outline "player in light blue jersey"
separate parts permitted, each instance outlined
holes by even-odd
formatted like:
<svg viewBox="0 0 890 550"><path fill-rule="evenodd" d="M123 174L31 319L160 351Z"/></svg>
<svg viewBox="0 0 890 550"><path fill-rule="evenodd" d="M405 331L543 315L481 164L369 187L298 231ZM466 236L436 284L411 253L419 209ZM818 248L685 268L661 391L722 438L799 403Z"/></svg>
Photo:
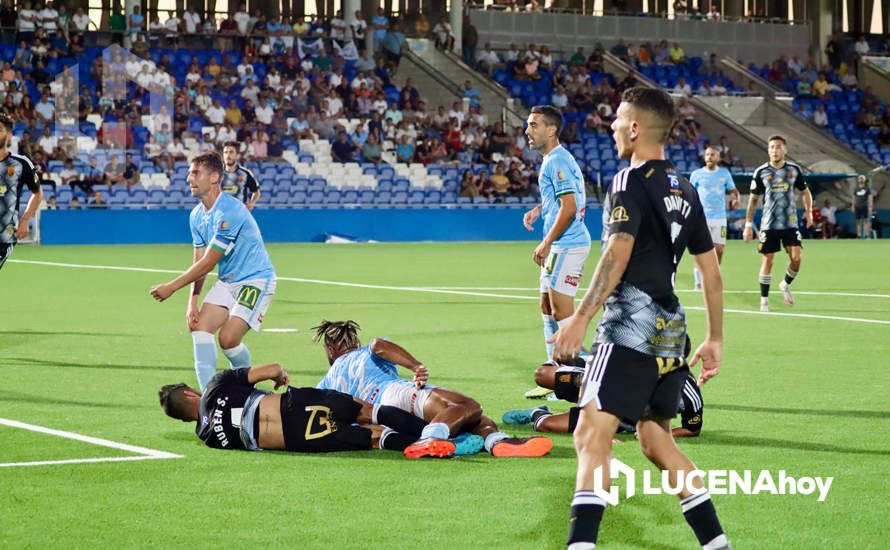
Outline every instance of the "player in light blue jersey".
<svg viewBox="0 0 890 550"><path fill-rule="evenodd" d="M548 361L552 359L552 345L547 342L563 323L568 321L574 312L574 301L583 273L583 268L591 246L591 239L584 222L586 195L582 171L569 151L560 145L558 138L563 122L562 113L551 105L533 107L527 121L526 135L530 147L541 152L543 159L538 178L542 203L524 214L523 225L531 232L538 217L543 217L544 237L533 253L533 261L541 267L539 280L541 293L540 306L544 327L544 337ZM526 398L540 398L549 395L553 390L539 387L526 392Z"/></svg>
<svg viewBox="0 0 890 550"><path fill-rule="evenodd" d="M220 184L223 174L223 161L217 153L210 152L195 157L190 164L188 180L193 195L200 201L190 214L190 224L194 250L193 266L170 282L152 287L151 296L162 302L178 290L190 284L191 291L187 309L187 325L192 335L197 379L202 390L216 372L217 354L214 336L218 331L219 344L233 369L250 367L250 353L242 341L249 329L258 331L276 288L276 275L255 220L240 200L221 191ZM219 279L205 298L199 311L197 302L206 276L217 264Z"/></svg>
<svg viewBox="0 0 890 550"><path fill-rule="evenodd" d="M718 258L718 263L721 262L726 240L727 226L726 193L731 194L730 209L738 208L740 204L740 195L733 181L732 174L724 167L718 166L720 154L716 147L710 146L704 151L705 166L692 172L689 181L698 192ZM695 290L701 290L701 273L693 268Z"/></svg>
<svg viewBox="0 0 890 550"><path fill-rule="evenodd" d="M385 339L375 338L368 345L362 346L357 334L360 327L353 321L323 321L315 329L314 342L323 341L330 368L317 387L347 393L358 399L377 405L397 407L429 422L423 430L419 444L434 439L443 440L455 435L456 454L473 454L483 447L495 457L538 457L546 454L552 449L552 441L545 437L514 438L500 431L492 420L484 415L481 407L477 401L461 393L443 388L427 385L429 374L427 368L404 348ZM397 364L411 370L414 375L411 381L399 377ZM479 443L470 451L462 451L464 444L471 446L473 439ZM410 457L407 448L405 454Z"/></svg>

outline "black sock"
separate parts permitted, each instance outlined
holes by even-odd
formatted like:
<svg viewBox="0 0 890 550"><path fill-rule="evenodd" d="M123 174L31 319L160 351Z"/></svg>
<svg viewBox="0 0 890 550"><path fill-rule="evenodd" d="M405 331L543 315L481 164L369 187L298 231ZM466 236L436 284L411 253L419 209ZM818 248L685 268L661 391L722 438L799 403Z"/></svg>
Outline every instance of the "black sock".
<svg viewBox="0 0 890 550"><path fill-rule="evenodd" d="M568 424L569 433L573 433L577 425L580 416L581 408L576 406L577 407L572 407L569 411L569 426Z"/></svg>
<svg viewBox="0 0 890 550"><path fill-rule="evenodd" d="M681 501L681 505L685 519L692 528L699 542L703 546L717 537L723 534L723 530L717 517L716 511L708 493L704 492L699 494L691 496Z"/></svg>
<svg viewBox="0 0 890 550"><path fill-rule="evenodd" d="M372 414L372 423L386 426L398 432L407 436L412 436L416 439L420 437L421 433L427 422L411 414L396 407L383 405L375 405Z"/></svg>
<svg viewBox="0 0 890 550"><path fill-rule="evenodd" d="M570 526L567 545L580 542L597 543L599 525L605 509L606 502L589 490L581 490L575 492L571 507Z"/></svg>
<svg viewBox="0 0 890 550"><path fill-rule="evenodd" d="M798 274L798 272L797 271L793 271L789 266L786 271L786 274L784 279L785 283L790 285Z"/></svg>
<svg viewBox="0 0 890 550"><path fill-rule="evenodd" d="M766 298L768 297L771 283L771 275L760 275L759 277L761 297Z"/></svg>
<svg viewBox="0 0 890 550"><path fill-rule="evenodd" d="M381 435L379 445L381 449L391 450L400 452L416 441L417 438L413 436L408 436L397 432L387 427Z"/></svg>

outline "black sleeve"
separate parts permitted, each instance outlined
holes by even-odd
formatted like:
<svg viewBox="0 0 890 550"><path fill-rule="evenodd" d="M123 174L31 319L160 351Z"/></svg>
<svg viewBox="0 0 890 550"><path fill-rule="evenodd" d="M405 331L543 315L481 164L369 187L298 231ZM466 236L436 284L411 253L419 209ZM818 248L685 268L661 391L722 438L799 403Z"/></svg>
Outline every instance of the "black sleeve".
<svg viewBox="0 0 890 550"><path fill-rule="evenodd" d="M795 181L795 188L801 191L807 189L808 187L803 171L798 167L797 169L798 175Z"/></svg>
<svg viewBox="0 0 890 550"><path fill-rule="evenodd" d="M37 193L40 189L36 171L33 166L29 161L24 161L22 164L22 171L20 180L20 184L24 184L32 193Z"/></svg>
<svg viewBox="0 0 890 550"><path fill-rule="evenodd" d="M761 170L759 169L754 172L750 186L750 190L751 194L757 195L761 195L765 192L765 188L762 183L760 176Z"/></svg>
<svg viewBox="0 0 890 550"><path fill-rule="evenodd" d="M635 172L631 170L621 171L614 176L606 203L611 207L608 220L608 236L618 233L628 233L636 238L642 219L643 213L641 205L645 203L645 199L640 199L636 194L640 188L639 182L634 181Z"/></svg>
<svg viewBox="0 0 890 550"><path fill-rule="evenodd" d="M239 369L230 369L218 372L210 381L205 388L204 394L209 395L219 387L231 385L242 386L248 386L252 387L255 385L248 382L248 368L241 368Z"/></svg>
<svg viewBox="0 0 890 550"><path fill-rule="evenodd" d="M691 227L690 235L687 246L690 253L694 255L701 254L710 251L714 246L700 200L696 200L693 204L693 212L690 219Z"/></svg>
<svg viewBox="0 0 890 550"><path fill-rule="evenodd" d="M685 380L683 390L681 394L683 405L681 416L682 427L690 431L697 432L701 430L703 421L703 402L700 390L694 378L690 373Z"/></svg>

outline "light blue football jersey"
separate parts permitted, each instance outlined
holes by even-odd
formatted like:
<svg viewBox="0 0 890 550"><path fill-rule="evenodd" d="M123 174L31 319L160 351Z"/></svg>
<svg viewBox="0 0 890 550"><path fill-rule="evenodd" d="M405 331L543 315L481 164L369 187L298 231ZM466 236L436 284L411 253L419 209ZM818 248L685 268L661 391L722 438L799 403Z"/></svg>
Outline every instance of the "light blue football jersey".
<svg viewBox="0 0 890 550"><path fill-rule="evenodd" d="M207 212L200 202L192 211L190 217L190 226L194 248L212 247L224 254L218 265L218 273L220 281L232 283L253 279L267 279L275 277L275 270L271 263L256 221L241 201L226 193L221 193L213 207Z"/></svg>
<svg viewBox="0 0 890 550"><path fill-rule="evenodd" d="M378 404L384 391L391 385L395 383L409 383L399 377L396 365L372 353L367 345L340 356L336 359L323 379L316 385L320 389L327 389L339 391L373 404Z"/></svg>
<svg viewBox="0 0 890 550"><path fill-rule="evenodd" d="M689 181L697 191L707 220L714 220L725 221L727 216L726 209L726 193L735 188L731 173L725 167L719 167L713 172L709 171L705 166L692 172Z"/></svg>
<svg viewBox="0 0 890 550"><path fill-rule="evenodd" d="M582 171L573 157L563 146L559 145L544 156L539 175L539 185L541 196L542 214L544 225L544 236L548 233L554 225L560 206L560 196L568 194L574 194L577 210L574 219L559 238L553 243L553 247L565 249L590 246L591 240L589 233L583 221L586 207L586 193Z"/></svg>

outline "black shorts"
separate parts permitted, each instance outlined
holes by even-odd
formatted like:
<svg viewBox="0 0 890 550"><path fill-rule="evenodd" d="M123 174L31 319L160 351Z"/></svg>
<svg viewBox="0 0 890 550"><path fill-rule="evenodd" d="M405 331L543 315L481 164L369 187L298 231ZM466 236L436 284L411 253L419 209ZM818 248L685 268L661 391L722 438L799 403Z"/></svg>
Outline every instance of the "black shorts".
<svg viewBox="0 0 890 550"><path fill-rule="evenodd" d="M0 268L1 270L6 261L12 253L15 244L9 243L0 243Z"/></svg>
<svg viewBox="0 0 890 550"><path fill-rule="evenodd" d="M677 413L682 389L689 370L682 359L668 360L672 365L665 368L665 360L614 344L597 344L596 353L587 359L587 369L578 404L581 408L592 402L599 409L610 413L634 425L642 417L651 416L667 419L673 418Z"/></svg>
<svg viewBox="0 0 890 550"><path fill-rule="evenodd" d="M362 405L354 401L350 395L331 390L289 387L287 391L282 395L280 409L286 451L296 452L328 452L362 450L371 450L372 433L369 429L353 425L361 411Z"/></svg>
<svg viewBox="0 0 890 550"><path fill-rule="evenodd" d="M572 402L577 403L580 393L580 388L586 369L583 367L578 367L562 365L555 371L555 378L554 393L559 399Z"/></svg>
<svg viewBox="0 0 890 550"><path fill-rule="evenodd" d="M869 213L868 208L854 208L855 220L867 220L869 217Z"/></svg>
<svg viewBox="0 0 890 550"><path fill-rule="evenodd" d="M799 230L795 229L782 229L778 230L765 230L760 232L760 241L758 245L758 252L765 254L774 253L778 251L782 248L786 248L792 246L802 246L802 239Z"/></svg>

